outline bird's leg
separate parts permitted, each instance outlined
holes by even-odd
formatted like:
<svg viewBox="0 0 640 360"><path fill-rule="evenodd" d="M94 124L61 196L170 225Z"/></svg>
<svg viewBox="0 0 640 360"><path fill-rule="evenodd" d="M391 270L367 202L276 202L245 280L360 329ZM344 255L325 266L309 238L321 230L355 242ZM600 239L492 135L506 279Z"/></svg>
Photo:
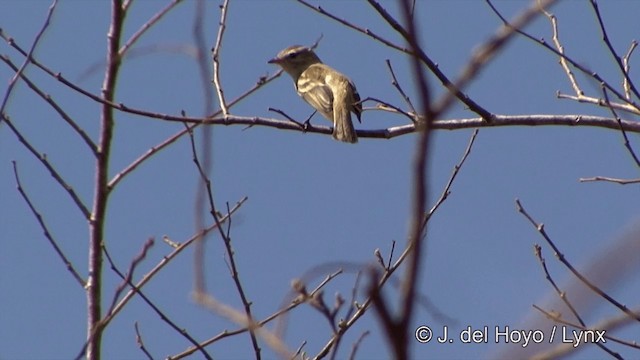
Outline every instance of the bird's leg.
<svg viewBox="0 0 640 360"><path fill-rule="evenodd" d="M315 110L303 123L303 132L306 132L308 129L310 125L310 121L313 116L317 113L317 110Z"/></svg>

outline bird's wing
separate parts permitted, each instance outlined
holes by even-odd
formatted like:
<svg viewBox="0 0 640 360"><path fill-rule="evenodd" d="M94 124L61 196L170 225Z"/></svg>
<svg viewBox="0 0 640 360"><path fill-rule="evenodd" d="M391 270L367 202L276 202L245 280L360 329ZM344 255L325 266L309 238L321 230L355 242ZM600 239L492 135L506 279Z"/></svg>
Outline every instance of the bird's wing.
<svg viewBox="0 0 640 360"><path fill-rule="evenodd" d="M330 85L325 90L331 97L332 102L335 98L336 94L336 89L345 89L345 86L349 86L351 91L346 94L350 97L346 100L350 103L350 109L356 116L359 122L361 122L362 106L359 94L353 82L348 77L324 64L313 64L305 70L306 77L315 81L313 82L324 83ZM329 73L330 75L325 78L323 77L323 73ZM310 101L305 98L307 101L315 107Z"/></svg>
<svg viewBox="0 0 640 360"><path fill-rule="evenodd" d="M360 96L353 82L349 80L349 84L351 88L353 96L353 99L352 99L354 103L352 109L358 120L361 124L362 105L360 102L361 100Z"/></svg>
<svg viewBox="0 0 640 360"><path fill-rule="evenodd" d="M331 88L325 81L322 75L320 67L313 65L304 71L304 76L299 77L296 86L298 92L300 96L313 107L321 113L325 117L331 121L333 121L333 102L334 96Z"/></svg>

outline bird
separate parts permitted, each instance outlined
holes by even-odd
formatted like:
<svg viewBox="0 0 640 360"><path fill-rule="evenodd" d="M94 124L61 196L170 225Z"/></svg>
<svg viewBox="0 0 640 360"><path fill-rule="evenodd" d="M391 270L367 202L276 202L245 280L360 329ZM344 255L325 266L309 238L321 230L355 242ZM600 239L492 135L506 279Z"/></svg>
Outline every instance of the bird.
<svg viewBox="0 0 640 360"><path fill-rule="evenodd" d="M323 63L311 48L299 45L293 45L279 52L276 57L267 62L278 65L292 77L298 95L327 119L333 123L334 127L332 137L340 141L350 143L358 143L358 138L351 117L351 111L355 114L359 122L361 122L362 106L360 102L360 97L354 84L348 77L327 65Z"/></svg>

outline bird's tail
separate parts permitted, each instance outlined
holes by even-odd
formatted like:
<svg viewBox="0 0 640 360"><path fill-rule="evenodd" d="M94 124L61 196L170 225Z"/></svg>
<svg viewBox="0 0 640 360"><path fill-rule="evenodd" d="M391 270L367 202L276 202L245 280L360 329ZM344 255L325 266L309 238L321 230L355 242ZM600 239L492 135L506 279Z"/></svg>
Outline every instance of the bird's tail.
<svg viewBox="0 0 640 360"><path fill-rule="evenodd" d="M352 121L350 113L352 105L351 97L348 93L347 96L335 96L333 105L334 125L334 130L332 136L337 140L350 143L357 143L358 139Z"/></svg>

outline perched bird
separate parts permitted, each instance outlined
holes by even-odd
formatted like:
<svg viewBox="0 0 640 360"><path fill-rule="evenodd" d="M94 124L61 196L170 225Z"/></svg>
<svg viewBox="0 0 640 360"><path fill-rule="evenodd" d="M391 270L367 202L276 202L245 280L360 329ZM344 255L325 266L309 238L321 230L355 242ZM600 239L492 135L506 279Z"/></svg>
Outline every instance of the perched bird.
<svg viewBox="0 0 640 360"><path fill-rule="evenodd" d="M292 77L297 93L309 104L334 124L333 137L343 142L354 143L358 142L351 118L350 112L356 114L359 122L361 118L362 108L359 95L354 85L345 75L322 63L312 49L304 46L294 45L283 50L274 58L267 63L277 64Z"/></svg>

